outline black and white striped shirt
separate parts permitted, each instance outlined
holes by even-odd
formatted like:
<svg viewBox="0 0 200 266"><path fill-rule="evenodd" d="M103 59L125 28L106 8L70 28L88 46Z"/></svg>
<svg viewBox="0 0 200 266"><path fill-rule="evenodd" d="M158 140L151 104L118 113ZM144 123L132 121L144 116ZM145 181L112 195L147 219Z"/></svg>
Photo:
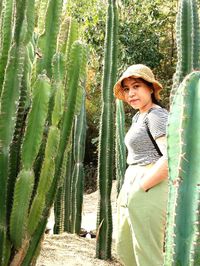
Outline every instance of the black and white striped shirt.
<svg viewBox="0 0 200 266"><path fill-rule="evenodd" d="M127 160L127 164L132 165L130 164L146 165L151 163L155 163L160 157L153 144L147 132L147 128L146 124L147 124L152 135L154 139L156 139L165 135L166 135L166 129L168 117L168 112L166 109L159 107L154 107L147 113L143 113L141 114L138 112L134 115L131 126L125 137L125 142L128 152Z"/></svg>

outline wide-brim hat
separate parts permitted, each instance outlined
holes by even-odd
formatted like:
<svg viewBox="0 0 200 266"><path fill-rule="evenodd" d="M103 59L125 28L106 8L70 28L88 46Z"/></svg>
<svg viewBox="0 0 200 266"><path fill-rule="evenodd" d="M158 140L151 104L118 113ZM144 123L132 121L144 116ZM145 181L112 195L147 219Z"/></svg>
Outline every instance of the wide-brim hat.
<svg viewBox="0 0 200 266"><path fill-rule="evenodd" d="M161 89L163 88L161 84L156 80L152 71L150 68L142 64L137 64L129 67L127 69L122 75L117 82L114 87L114 93L115 97L121 100L126 101L125 99L124 92L123 88L121 84L122 80L123 80L130 77L135 78L142 78L142 79L147 81L150 83L152 83L154 90L154 95L157 100L160 100L160 96L159 94Z"/></svg>

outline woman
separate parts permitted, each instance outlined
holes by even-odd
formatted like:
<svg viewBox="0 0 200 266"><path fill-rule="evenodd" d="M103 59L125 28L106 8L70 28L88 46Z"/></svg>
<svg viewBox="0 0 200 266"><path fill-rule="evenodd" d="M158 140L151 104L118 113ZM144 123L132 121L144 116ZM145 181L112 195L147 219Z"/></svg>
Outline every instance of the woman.
<svg viewBox="0 0 200 266"><path fill-rule="evenodd" d="M155 79L151 69L144 65L138 64L129 67L115 85L114 90L115 97L124 101L138 111L135 115L131 126L125 137L125 142L128 152L127 162L128 166L125 175L124 183L120 192L118 199L118 213L117 252L124 265L129 266L159 266L163 265L163 250L168 188L168 182L167 180L168 172L166 152L166 127L168 114L167 110L158 105L158 101L160 98L159 93L162 88L161 84Z"/></svg>

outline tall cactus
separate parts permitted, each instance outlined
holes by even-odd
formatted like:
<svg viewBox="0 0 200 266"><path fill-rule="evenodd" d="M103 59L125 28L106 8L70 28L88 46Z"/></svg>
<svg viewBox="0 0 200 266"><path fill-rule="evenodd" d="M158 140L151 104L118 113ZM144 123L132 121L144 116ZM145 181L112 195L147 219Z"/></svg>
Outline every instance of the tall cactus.
<svg viewBox="0 0 200 266"><path fill-rule="evenodd" d="M168 135L168 147L170 186L170 193L168 213L168 220L166 244L165 266L176 265L188 266L191 265L199 265L200 261L200 251L199 244L200 240L199 235L200 234L199 227L200 220L199 217L199 201L200 167L199 169L200 151L199 143L200 133L198 122L200 118L200 72L197 71L190 74L183 80L176 93L169 118Z"/></svg>
<svg viewBox="0 0 200 266"><path fill-rule="evenodd" d="M200 54L200 38L199 25L198 10L196 0L179 0L179 8L176 21L176 33L177 51L178 61L175 74L173 80L173 86L171 91L170 100L172 102L177 89L180 84L186 75L192 71L199 68L200 66L199 58Z"/></svg>
<svg viewBox="0 0 200 266"><path fill-rule="evenodd" d="M2 23L1 42L0 61L0 96L2 90L4 74L7 63L8 55L9 50L12 38L12 25L13 9L14 1L12 0L8 0L10 1L5 1L4 6L3 14L2 19L3 17Z"/></svg>
<svg viewBox="0 0 200 266"><path fill-rule="evenodd" d="M10 222L10 233L11 239L16 249L19 249L22 245L23 241L26 236L26 232L28 212L34 183L34 174L32 169L34 161L38 153L40 145L41 144L45 121L47 116L48 108L48 104L50 96L50 89L51 87L49 82L46 78L46 76L40 76L38 80L35 85L33 102L31 110L28 116L28 121L24 139L22 147L22 169L19 174L15 185L14 198ZM20 212L18 206L20 206Z"/></svg>
<svg viewBox="0 0 200 266"><path fill-rule="evenodd" d="M26 9L28 0L22 0L16 2L16 20L14 32L14 36L13 43L9 50L8 61L4 76L4 81L1 95L0 116L0 181L1 184L0 189L0 208L1 212L0 219L0 265L5 264L5 259L4 255L8 240L6 240L7 228L7 223L6 219L7 213L6 204L8 175L9 153L9 146L12 139L16 117L16 113L20 91L21 84L23 72L23 65L25 58L25 39L26 33L28 29L24 22L26 18ZM20 7L23 5L23 8Z"/></svg>
<svg viewBox="0 0 200 266"><path fill-rule="evenodd" d="M64 231L80 234L81 225L82 211L83 196L84 180L84 170L83 163L85 151L86 125L85 100L85 92L82 98L82 105L80 110L79 108L79 114L75 116L73 129L71 133L73 143L68 143L70 144L67 150L66 159L64 166L65 170L63 173L63 180L57 193L54 210L55 210L55 220L54 233L61 233Z"/></svg>
<svg viewBox="0 0 200 266"><path fill-rule="evenodd" d="M70 195L67 196L70 197L70 202L64 202L67 195L61 195L69 192L69 191L68 187L65 191L64 187L64 183L68 182L69 182L68 186L73 183L73 180L71 184L71 178L69 178L69 180L65 182L65 180L64 179L69 177L68 175L64 174L65 172L64 170L63 175L63 179L61 183L60 184L59 192L57 193L57 197L55 203L55 221L54 232L57 233L61 233L61 232L64 228L64 219L61 218L66 216L64 215L65 209L64 207L67 203L68 207L70 204L79 206L79 203L74 203L70 192ZM87 56L86 50L85 49L84 56L84 60L82 60L81 70L79 79L80 79L78 84L76 100L74 112L77 116L80 113L81 109L81 103L83 96L83 92L85 88L83 88L83 84L85 83L86 73L86 60L85 60ZM70 66L68 62L66 77L68 77L69 73ZM76 192L79 188L79 186L75 186L74 194L75 193L76 195ZM69 37L69 39L71 39L71 35L74 31L70 30ZM80 144L77 146L76 144L76 150L77 148L82 150ZM75 218L70 212L71 221ZM74 230L70 225L70 232L74 232L75 228ZM68 162L64 162L64 164L62 168L66 168L66 163ZM73 175L73 176L72 180L78 177L76 176L78 175ZM66 160L68 156L70 156L68 151L68 154L66 154ZM66 97L67 95L67 89L66 91ZM69 55L68 54L70 60L70 53ZM68 44L71 48L71 43L70 45ZM73 132L70 133L73 135ZM77 158L80 159L84 159L82 158ZM81 194L83 194L83 190L82 192ZM69 216L65 218L69 218ZM72 216L74 217L72 220ZM76 196L75 199L77 198Z"/></svg>
<svg viewBox="0 0 200 266"><path fill-rule="evenodd" d="M63 0L56 0L58 1L53 0L49 0L46 16L45 26L45 30L43 34L39 37L38 45L42 53L42 58L40 59L38 72L41 73L42 70L43 72L43 69L46 69L48 77L51 77L52 73L52 59L53 57L56 52L57 46L57 37L59 33L60 21L61 23L62 6ZM54 25L52 28L52 24Z"/></svg>
<svg viewBox="0 0 200 266"><path fill-rule="evenodd" d="M71 142L70 148L68 153L66 166L64 187L65 195L64 202L65 200L64 211L64 231L67 232L72 232L71 213L71 203L70 205L71 197L71 193L72 175L74 163L73 160L73 154L71 151L73 150L72 143L72 138L70 144Z"/></svg>
<svg viewBox="0 0 200 266"><path fill-rule="evenodd" d="M71 208L70 208L72 211L71 215L72 223L72 232L75 233L79 234L80 233L81 225L82 207L83 199L84 177L84 170L83 163L85 152L86 127L86 123L85 100L85 93L82 98L82 105L81 109L80 114L75 117L74 136L73 154L74 158L74 167L72 177L72 193Z"/></svg>
<svg viewBox="0 0 200 266"><path fill-rule="evenodd" d="M44 18L46 15L47 8L48 6L48 2L50 1L46 0L37 0L35 1L36 3L36 7L35 22L36 30L39 35L41 35L44 31L45 26L45 22Z"/></svg>
<svg viewBox="0 0 200 266"><path fill-rule="evenodd" d="M126 149L124 144L125 130L125 116L123 103L121 100L117 99L116 102L116 159L115 157L116 163L116 169L117 187L118 194L123 184L126 167Z"/></svg>
<svg viewBox="0 0 200 266"><path fill-rule="evenodd" d="M117 30L118 20L116 2L115 0L108 0L107 20L105 44L105 51L104 64L102 88L102 108L100 130L99 148L98 171L98 177L100 197L98 209L97 224L99 232L97 241L96 252L96 257L103 259L111 259L112 227L112 216L110 196L111 192L113 176L113 166L114 132L114 100L113 93L112 89L116 80L117 60Z"/></svg>

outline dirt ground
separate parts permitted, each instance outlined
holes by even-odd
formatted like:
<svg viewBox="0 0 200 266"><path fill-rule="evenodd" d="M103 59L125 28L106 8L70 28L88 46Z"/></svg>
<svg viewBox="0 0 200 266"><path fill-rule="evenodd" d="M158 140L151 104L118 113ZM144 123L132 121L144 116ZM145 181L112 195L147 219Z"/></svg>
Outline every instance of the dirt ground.
<svg viewBox="0 0 200 266"><path fill-rule="evenodd" d="M45 235L45 237L40 255L37 262L37 266L77 266L81 265L88 266L92 266L97 265L101 266L105 265L115 265L117 266L122 265L116 258L115 247L114 243L116 234L116 181L113 182L112 197L111 195L113 214L113 240L112 251L113 259L110 261L106 261L100 260L95 258L96 238L87 238L81 237L71 234L66 233L59 235L55 235L51 234ZM98 196L98 191L93 193L84 195L82 223L82 227L88 231L96 229L96 223ZM49 227L53 227L53 216L52 214L49 223Z"/></svg>

